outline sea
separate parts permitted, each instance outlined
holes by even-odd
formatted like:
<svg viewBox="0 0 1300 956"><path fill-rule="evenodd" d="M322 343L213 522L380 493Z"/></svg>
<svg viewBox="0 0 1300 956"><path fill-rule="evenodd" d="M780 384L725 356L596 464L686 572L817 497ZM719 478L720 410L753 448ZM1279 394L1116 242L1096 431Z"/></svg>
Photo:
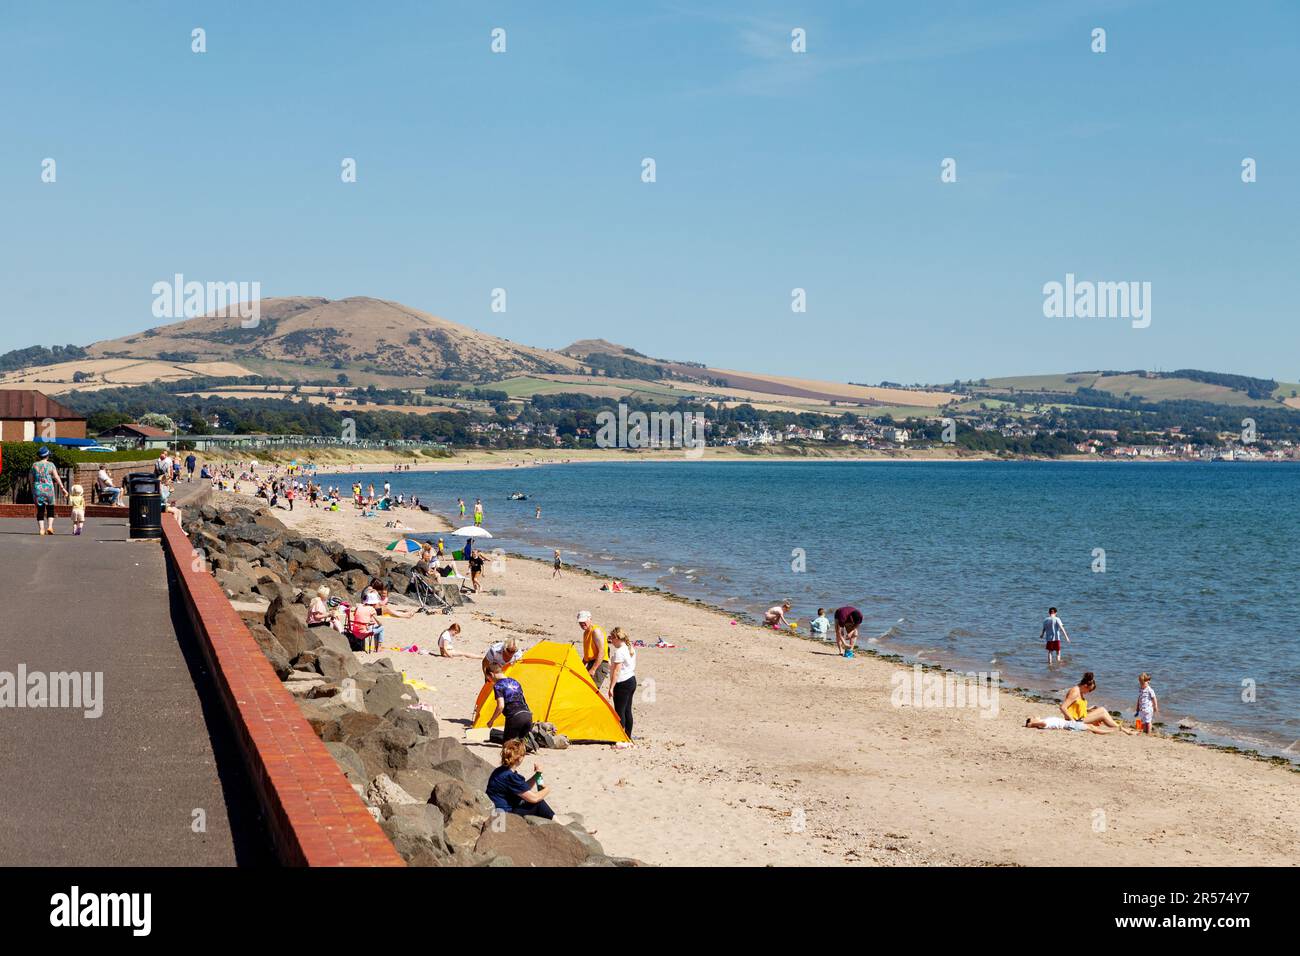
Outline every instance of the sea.
<svg viewBox="0 0 1300 956"><path fill-rule="evenodd" d="M1150 672L1167 734L1185 724L1200 740L1231 744L1272 756L1300 757L1300 463L1176 463L943 461L684 461L569 464L486 470L450 465L436 472L356 474L420 499L433 511L456 519L456 497L483 501L492 548L546 559L559 547L565 561L626 582L696 598L751 621L775 603L789 599L801 635L818 609L854 605L865 615L861 635L873 651L965 671L998 672L1006 686L1057 695L1087 671L1095 672L1099 689L1089 698L1132 719L1140 672ZM1049 606L1056 606L1070 637L1062 665L1049 667L1039 634ZM653 623L618 622L653 639Z"/></svg>

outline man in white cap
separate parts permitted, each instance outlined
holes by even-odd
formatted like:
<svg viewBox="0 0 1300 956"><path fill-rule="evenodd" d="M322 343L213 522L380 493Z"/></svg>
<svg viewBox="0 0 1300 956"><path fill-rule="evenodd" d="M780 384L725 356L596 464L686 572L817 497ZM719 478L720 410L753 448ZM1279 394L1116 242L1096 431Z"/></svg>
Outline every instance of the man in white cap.
<svg viewBox="0 0 1300 956"><path fill-rule="evenodd" d="M592 622L591 611L583 610L578 613L577 620L583 632L583 662L598 689L603 687L607 680L610 668L608 640L604 630Z"/></svg>

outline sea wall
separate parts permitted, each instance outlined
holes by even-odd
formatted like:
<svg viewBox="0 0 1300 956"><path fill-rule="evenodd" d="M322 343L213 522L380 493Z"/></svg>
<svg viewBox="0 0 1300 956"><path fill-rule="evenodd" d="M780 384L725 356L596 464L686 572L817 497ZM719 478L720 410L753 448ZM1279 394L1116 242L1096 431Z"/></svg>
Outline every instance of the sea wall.
<svg viewBox="0 0 1300 956"><path fill-rule="evenodd" d="M320 583L329 586L333 595L357 598L372 577L386 578L398 596L410 585L405 566L387 556L293 533L266 507L217 508L205 503L185 513L194 562L241 625L249 647L256 649L284 700L290 701L333 763L331 776L344 787L352 807L374 821L403 861L420 866L545 865L549 866L616 865L633 862L606 857L599 843L577 821L565 824L495 812L484 791L493 765L455 739L442 736L430 702L423 701L388 658L363 663L351 650L345 637L332 629L306 627L307 605Z"/></svg>

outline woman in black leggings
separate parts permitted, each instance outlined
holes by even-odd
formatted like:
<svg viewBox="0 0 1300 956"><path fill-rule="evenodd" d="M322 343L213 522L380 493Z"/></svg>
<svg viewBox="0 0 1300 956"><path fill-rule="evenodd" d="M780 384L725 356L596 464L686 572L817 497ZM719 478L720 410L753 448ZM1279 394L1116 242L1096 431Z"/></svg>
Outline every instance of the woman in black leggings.
<svg viewBox="0 0 1300 956"><path fill-rule="evenodd" d="M525 740L531 732L533 721L532 714L519 683L513 679L504 676L503 668L500 664L494 663L489 667L488 678L493 684L493 693L496 699L496 707L492 716L487 723L489 727L504 713L505 718L504 733L504 742L516 739Z"/></svg>
<svg viewBox="0 0 1300 956"><path fill-rule="evenodd" d="M625 732L630 739L632 735L633 724L632 703L636 688L635 666L636 662L636 652L630 641L620 628L615 628L609 633L610 653L610 694L615 711Z"/></svg>

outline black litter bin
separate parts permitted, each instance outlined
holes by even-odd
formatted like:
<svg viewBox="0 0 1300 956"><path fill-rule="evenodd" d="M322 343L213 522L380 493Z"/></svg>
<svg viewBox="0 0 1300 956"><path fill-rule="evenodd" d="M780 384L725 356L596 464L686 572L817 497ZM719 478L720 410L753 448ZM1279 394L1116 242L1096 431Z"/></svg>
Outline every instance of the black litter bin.
<svg viewBox="0 0 1300 956"><path fill-rule="evenodd" d="M129 537L135 539L162 538L162 501L160 481L158 476L152 473L137 472L128 474L125 482L129 500Z"/></svg>

